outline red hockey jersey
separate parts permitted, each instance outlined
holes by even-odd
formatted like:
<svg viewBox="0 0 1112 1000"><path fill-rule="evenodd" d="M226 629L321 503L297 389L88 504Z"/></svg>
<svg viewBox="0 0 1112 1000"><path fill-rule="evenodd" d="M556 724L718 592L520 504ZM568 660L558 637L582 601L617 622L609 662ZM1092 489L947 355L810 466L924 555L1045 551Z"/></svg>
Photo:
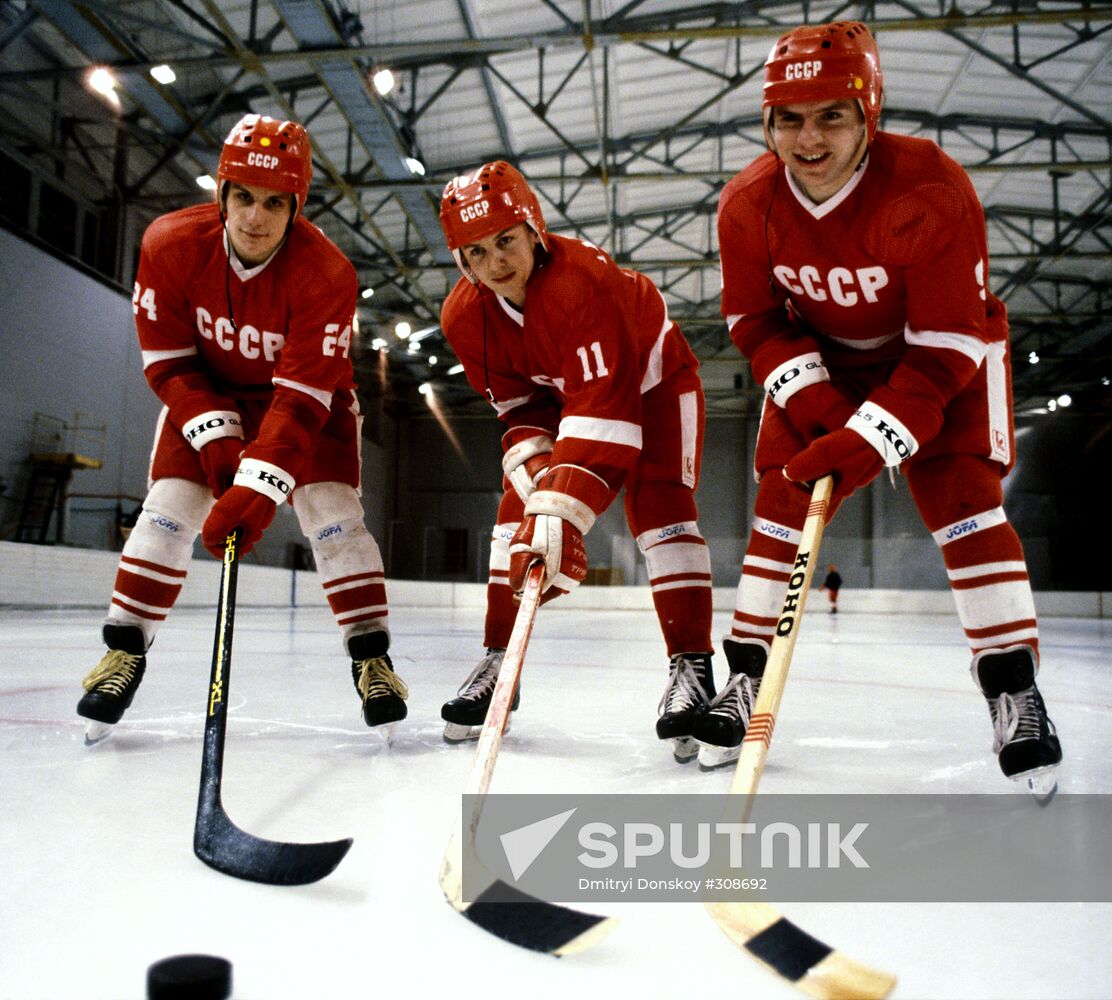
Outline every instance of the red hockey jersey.
<svg viewBox="0 0 1112 1000"><path fill-rule="evenodd" d="M1005 306L987 291L987 250L983 210L966 172L932 141L879 132L870 146L867 161L839 193L819 205L810 201L773 153L764 154L731 180L720 196L718 220L723 285L722 308L735 343L749 359L755 378L766 386L781 366L817 350L830 369L899 361L892 373L899 385L901 368L943 406L968 383L990 352L998 362L1004 355L1007 332Z"/></svg>
<svg viewBox="0 0 1112 1000"><path fill-rule="evenodd" d="M585 242L548 234L549 252L541 257L528 283L523 314L491 290L461 277L442 307L441 326L475 390L489 398L501 419L511 427L529 424L548 428L556 439L551 467L566 464L584 467L603 479L615 495L642 449L641 396L678 370L697 367L697 360L677 326L669 319L665 301L651 280L639 273L619 268L604 251Z"/></svg>
<svg viewBox="0 0 1112 1000"><path fill-rule="evenodd" d="M335 392L355 387L349 350L358 281L350 261L319 229L299 215L282 246L266 263L241 274L230 266L219 213L215 203L187 208L158 218L146 231L132 300L146 377L154 390L173 412L183 393L209 392L215 397L233 397L281 386L308 395L327 409Z"/></svg>

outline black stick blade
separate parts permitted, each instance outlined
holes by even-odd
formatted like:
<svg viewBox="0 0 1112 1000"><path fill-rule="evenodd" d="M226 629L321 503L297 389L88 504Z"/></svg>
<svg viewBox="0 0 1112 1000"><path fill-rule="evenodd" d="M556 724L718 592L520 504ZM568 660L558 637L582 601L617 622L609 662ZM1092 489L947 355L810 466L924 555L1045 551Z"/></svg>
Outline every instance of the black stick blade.
<svg viewBox="0 0 1112 1000"><path fill-rule="evenodd" d="M197 816L194 840L194 852L199 859L214 869L228 875L246 880L272 885L301 885L316 882L331 873L345 856L354 841L350 838L334 842L294 843L271 841L256 837L237 827L220 807Z"/></svg>
<svg viewBox="0 0 1112 1000"><path fill-rule="evenodd" d="M532 950L561 956L578 952L590 947L611 931L616 924L615 919L582 912L535 898L497 880L470 904L465 904L461 912L476 925L509 943Z"/></svg>

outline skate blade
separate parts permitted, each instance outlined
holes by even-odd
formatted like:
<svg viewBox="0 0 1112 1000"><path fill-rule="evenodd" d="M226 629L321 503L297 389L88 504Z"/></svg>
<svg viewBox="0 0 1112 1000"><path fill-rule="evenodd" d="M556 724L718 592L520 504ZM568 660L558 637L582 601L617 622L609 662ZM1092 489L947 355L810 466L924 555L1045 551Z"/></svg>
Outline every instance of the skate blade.
<svg viewBox="0 0 1112 1000"><path fill-rule="evenodd" d="M698 760L700 769L705 771L716 769L735 762L740 755L741 747L724 747L703 743L699 743Z"/></svg>
<svg viewBox="0 0 1112 1000"><path fill-rule="evenodd" d="M1056 767L1050 767L1024 773L1016 776L1013 780L1022 781L1027 789L1035 798L1041 806L1045 806L1054 798L1058 788Z"/></svg>
<svg viewBox="0 0 1112 1000"><path fill-rule="evenodd" d="M682 764L689 762L697 756L699 752L699 745L693 737L680 737L671 739L672 750L675 761Z"/></svg>
<svg viewBox="0 0 1112 1000"><path fill-rule="evenodd" d="M87 720L84 736L84 742L86 747L95 746L111 736L114 730L114 725L93 720Z"/></svg>
<svg viewBox="0 0 1112 1000"><path fill-rule="evenodd" d="M392 743L397 722L390 722L379 726L373 727L373 731L380 735L384 743L388 746Z"/></svg>
<svg viewBox="0 0 1112 1000"><path fill-rule="evenodd" d="M454 744L467 742L478 739L482 732L482 725L473 726L451 723L446 723L444 728L443 737L446 742ZM502 735L507 735L511 728L511 720L508 720Z"/></svg>

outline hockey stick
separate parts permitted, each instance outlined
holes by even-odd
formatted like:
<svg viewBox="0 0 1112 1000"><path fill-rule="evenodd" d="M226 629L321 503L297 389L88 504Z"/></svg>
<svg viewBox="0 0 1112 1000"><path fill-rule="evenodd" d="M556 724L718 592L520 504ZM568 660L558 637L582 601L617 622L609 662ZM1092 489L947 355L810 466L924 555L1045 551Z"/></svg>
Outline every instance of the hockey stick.
<svg viewBox="0 0 1112 1000"><path fill-rule="evenodd" d="M194 851L197 857L212 868L237 878L274 885L300 885L317 881L332 872L350 848L353 840L315 843L287 843L260 839L240 829L229 819L222 805L220 795L227 714L239 548L241 529L236 528L227 536L223 563L205 729L199 795L194 834Z"/></svg>
<svg viewBox="0 0 1112 1000"><path fill-rule="evenodd" d="M817 998L880 998L888 995L897 982L894 976L861 964L805 932L770 905L761 901L707 902L706 907L718 926L739 946L808 995ZM815 483L781 614L777 624L754 710L745 735L730 790L731 796L738 796L742 823L748 818L764 767L796 640L800 621L814 573L832 489L832 479L828 475Z"/></svg>
<svg viewBox="0 0 1112 1000"><path fill-rule="evenodd" d="M467 867L489 875L489 885L472 902L463 902L462 870L464 863L465 838L462 808L442 862L438 880L451 907L480 927L510 943L559 956L587 950L614 927L614 919L584 913L529 896L485 872L475 852L474 839L509 716L540 600L545 565L538 561L530 567L513 629L491 699L463 796L473 796L466 839Z"/></svg>

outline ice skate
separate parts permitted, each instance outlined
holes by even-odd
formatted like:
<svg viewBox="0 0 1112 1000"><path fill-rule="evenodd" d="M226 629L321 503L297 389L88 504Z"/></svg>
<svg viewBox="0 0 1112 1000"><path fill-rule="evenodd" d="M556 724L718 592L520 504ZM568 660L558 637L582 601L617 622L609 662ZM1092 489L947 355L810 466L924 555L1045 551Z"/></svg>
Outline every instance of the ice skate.
<svg viewBox="0 0 1112 1000"><path fill-rule="evenodd" d="M694 758L699 751L693 735L693 726L696 715L705 710L715 695L711 658L713 653L679 653L670 659L669 680L658 707L659 718L656 723L656 734L659 739L671 741L673 754L677 762L684 763Z"/></svg>
<svg viewBox="0 0 1112 1000"><path fill-rule="evenodd" d="M1048 717L1044 703L1035 683L1037 665L1032 649L1024 644L1001 650L987 650L975 655L971 669L972 676L987 700L993 727L993 752L997 754L1000 767L1005 776L1022 783L1045 805L1057 790L1057 768L1063 757L1053 722Z"/></svg>
<svg viewBox="0 0 1112 1000"><path fill-rule="evenodd" d="M760 640L736 640L727 638L723 644L730 670L730 681L712 701L705 712L697 716L694 723L694 737L698 744L699 765L704 771L723 766L737 760L759 690L768 654L768 647Z"/></svg>
<svg viewBox="0 0 1112 1000"><path fill-rule="evenodd" d="M441 711L442 718L445 722L444 739L449 742L456 743L478 738L484 722L505 653L504 649L490 648L460 688L457 696L444 704ZM515 692L511 710L516 712L520 702L520 682ZM509 733L512 716L507 722L504 732Z"/></svg>
<svg viewBox="0 0 1112 1000"><path fill-rule="evenodd" d="M389 642L388 633L380 630L351 637L348 641L348 649L352 659L352 677L362 701L362 715L367 726L376 728L388 743L392 737L395 724L407 716L406 699L408 695L407 686L395 672L387 652Z"/></svg>
<svg viewBox="0 0 1112 1000"><path fill-rule="evenodd" d="M113 728L132 702L145 670L146 641L142 630L138 626L105 624L101 633L108 650L82 683L86 692L77 705L77 713L86 719L85 742L87 746L92 746L111 735Z"/></svg>

